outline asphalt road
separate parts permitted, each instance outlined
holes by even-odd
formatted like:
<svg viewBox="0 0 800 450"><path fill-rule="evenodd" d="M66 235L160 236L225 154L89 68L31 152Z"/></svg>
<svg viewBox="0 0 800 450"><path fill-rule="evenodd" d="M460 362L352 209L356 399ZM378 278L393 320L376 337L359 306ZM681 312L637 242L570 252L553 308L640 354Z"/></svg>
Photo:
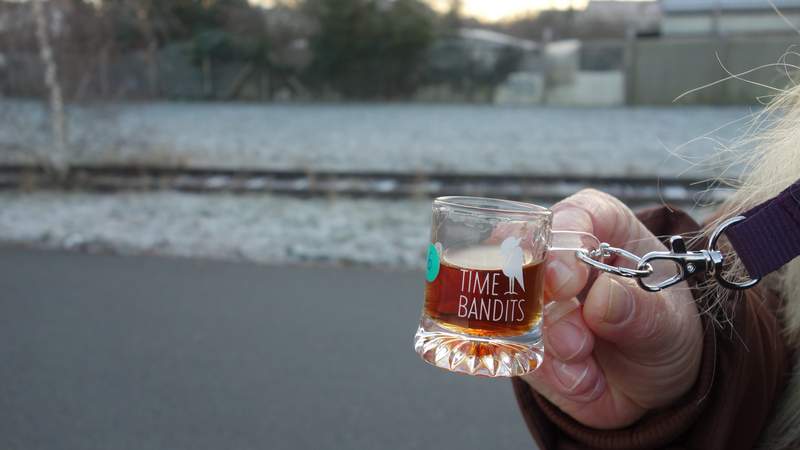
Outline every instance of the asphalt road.
<svg viewBox="0 0 800 450"><path fill-rule="evenodd" d="M282 268L230 263L139 257L101 256L0 248L0 448L10 449L502 449L535 447L516 408L510 382L450 374L424 364L412 351L411 340L421 307L423 274L360 269Z"/></svg>

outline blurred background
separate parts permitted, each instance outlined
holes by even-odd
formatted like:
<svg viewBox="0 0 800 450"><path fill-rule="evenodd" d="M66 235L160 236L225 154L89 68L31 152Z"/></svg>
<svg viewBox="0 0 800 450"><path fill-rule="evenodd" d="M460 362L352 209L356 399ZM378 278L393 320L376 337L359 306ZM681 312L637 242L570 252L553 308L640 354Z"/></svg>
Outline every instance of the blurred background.
<svg viewBox="0 0 800 450"><path fill-rule="evenodd" d="M673 204L702 220L726 194L723 181L745 170L735 161L747 152L746 137L760 126L753 119L776 92L795 81L800 0L162 0L0 0L0 360L0 445L4 448L533 448L507 382L454 376L423 365L410 347L422 301L422 268L429 230L431 198L441 195L482 195L550 204L582 188L595 187L617 195L633 207Z"/></svg>

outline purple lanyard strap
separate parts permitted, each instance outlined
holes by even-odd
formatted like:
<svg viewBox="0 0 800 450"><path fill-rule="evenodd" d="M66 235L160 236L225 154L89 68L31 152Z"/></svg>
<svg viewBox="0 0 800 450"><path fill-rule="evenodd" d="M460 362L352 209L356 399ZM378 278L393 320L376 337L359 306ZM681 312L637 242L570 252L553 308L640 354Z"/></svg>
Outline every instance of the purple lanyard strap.
<svg viewBox="0 0 800 450"><path fill-rule="evenodd" d="M719 284L729 289L739 290L752 287L764 276L780 268L800 254L800 179L774 198L753 208L742 215L730 218L722 222L710 236L707 250L689 251L683 237L678 235L670 238L670 251L652 251L640 257L622 249L602 242L596 250L578 249L575 254L578 259L597 269L623 277L635 278L641 288L652 292L656 292L703 273L713 275ZM717 247L717 240L725 234L750 275L746 281L732 281L725 278L723 269L725 256ZM675 263L676 272L673 276L663 279L651 280L654 269L652 263L659 260ZM635 269L610 265L602 260L615 255L636 263Z"/></svg>
<svg viewBox="0 0 800 450"><path fill-rule="evenodd" d="M774 198L755 207L743 214L745 219L729 227L725 233L751 278L760 278L780 268L800 254L800 180L798 180Z"/></svg>

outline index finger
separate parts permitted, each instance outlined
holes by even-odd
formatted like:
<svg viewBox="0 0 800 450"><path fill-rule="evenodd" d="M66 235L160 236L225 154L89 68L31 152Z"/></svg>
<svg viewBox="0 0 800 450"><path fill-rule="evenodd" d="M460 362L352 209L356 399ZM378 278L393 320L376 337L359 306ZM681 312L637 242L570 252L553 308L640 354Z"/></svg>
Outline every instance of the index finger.
<svg viewBox="0 0 800 450"><path fill-rule="evenodd" d="M624 247L638 254L642 254L655 250L664 250L663 246L636 217L630 209L614 197L596 190L588 189L579 192L559 202L551 208L553 212L553 229L590 233L600 240L616 247ZM550 298L557 300L569 299L581 293L589 280L590 270L570 252L551 252L548 256L548 268L545 279L545 285Z"/></svg>

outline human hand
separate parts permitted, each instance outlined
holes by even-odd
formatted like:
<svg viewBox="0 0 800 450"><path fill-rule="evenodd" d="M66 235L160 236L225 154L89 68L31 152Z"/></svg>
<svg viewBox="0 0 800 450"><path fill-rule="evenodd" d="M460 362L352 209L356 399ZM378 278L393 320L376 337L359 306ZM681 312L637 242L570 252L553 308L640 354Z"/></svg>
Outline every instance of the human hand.
<svg viewBox="0 0 800 450"><path fill-rule="evenodd" d="M589 281L590 268L570 254L552 252L548 258L548 267L545 279L545 305L543 323L546 354L542 366L535 372L523 377L534 389L580 423L597 429L613 429L630 425L650 410L669 405L690 389L697 378L702 352L702 332L700 318L693 298L685 282L657 293L647 292L638 287L635 280L602 273L594 280L582 305L576 298ZM666 249L644 226L625 205L612 196L593 190L584 190L553 206L553 229L588 232L615 247L622 247L637 254Z"/></svg>

